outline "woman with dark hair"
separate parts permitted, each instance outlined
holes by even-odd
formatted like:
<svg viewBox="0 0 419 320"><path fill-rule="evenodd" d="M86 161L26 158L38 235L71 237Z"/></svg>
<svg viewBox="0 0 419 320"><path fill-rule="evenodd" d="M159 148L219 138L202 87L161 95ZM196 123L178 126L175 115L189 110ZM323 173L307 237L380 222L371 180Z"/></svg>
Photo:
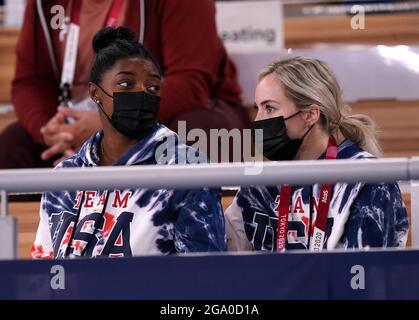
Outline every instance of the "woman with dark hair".
<svg viewBox="0 0 419 320"><path fill-rule="evenodd" d="M127 256L145 254L163 254L192 252L225 251L225 230L219 190L204 188L192 190L150 190L146 189L124 190L80 190L76 192L48 192L43 195L40 212L40 222L32 251L33 258L60 258L70 256ZM94 36L93 47L96 54L91 70L90 97L98 106L103 129L89 138L75 155L60 163L57 168L162 164L187 164L186 154L198 154L194 150L178 142L177 135L156 121L160 102L160 89L162 78L159 67L148 50L134 39L134 33L127 28L104 28ZM169 140L176 141L164 148L165 153L157 152L164 142ZM197 156L203 163L205 158Z"/></svg>
<svg viewBox="0 0 419 320"><path fill-rule="evenodd" d="M127 26L136 33L136 40L147 47L161 67L165 80L161 90L161 100L158 121L172 130L182 133L184 124L187 132L196 128L202 129L209 133L211 129L242 129L248 126L248 115L241 102L237 71L217 33L215 0L93 0L89 1L75 0L27 0L23 23L16 48L16 71L12 86L12 103L18 120L0 132L0 169L50 167L71 155L95 132L101 129L101 123L94 104L89 97L89 72L94 53L90 45L96 32L104 27ZM70 106L56 112L59 105ZM184 121L181 126L178 121Z"/></svg>

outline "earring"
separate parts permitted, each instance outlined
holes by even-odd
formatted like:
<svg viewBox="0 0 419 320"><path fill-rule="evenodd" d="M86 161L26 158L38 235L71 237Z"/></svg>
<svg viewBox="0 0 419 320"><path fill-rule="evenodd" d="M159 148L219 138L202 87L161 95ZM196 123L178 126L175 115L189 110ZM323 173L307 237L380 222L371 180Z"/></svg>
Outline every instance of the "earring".
<svg viewBox="0 0 419 320"><path fill-rule="evenodd" d="M96 102L99 106L100 102L99 99L98 101L97 99Z"/></svg>

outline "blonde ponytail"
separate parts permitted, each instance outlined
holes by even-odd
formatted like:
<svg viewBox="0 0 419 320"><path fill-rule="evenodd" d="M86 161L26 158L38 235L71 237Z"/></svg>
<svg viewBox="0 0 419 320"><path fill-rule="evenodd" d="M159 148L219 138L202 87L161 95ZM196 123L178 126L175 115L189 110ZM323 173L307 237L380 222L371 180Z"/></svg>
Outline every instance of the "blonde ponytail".
<svg viewBox="0 0 419 320"><path fill-rule="evenodd" d="M342 120L338 129L342 132L343 136L350 140L366 151L379 158L382 154L382 150L377 140L376 136L377 128L376 124L369 116L362 114L351 114L349 106L345 106L346 114L342 114Z"/></svg>

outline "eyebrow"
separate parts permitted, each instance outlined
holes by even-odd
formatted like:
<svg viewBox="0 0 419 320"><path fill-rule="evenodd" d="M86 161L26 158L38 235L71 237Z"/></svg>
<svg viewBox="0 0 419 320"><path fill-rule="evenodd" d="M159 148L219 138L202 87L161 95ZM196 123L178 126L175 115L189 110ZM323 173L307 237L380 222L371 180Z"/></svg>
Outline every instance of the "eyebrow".
<svg viewBox="0 0 419 320"><path fill-rule="evenodd" d="M116 74L117 75L136 75L136 73L129 71L121 71Z"/></svg>
<svg viewBox="0 0 419 320"><path fill-rule="evenodd" d="M150 76L154 78L156 78L160 80L161 80L161 76L159 74L155 73L150 73Z"/></svg>
<svg viewBox="0 0 419 320"><path fill-rule="evenodd" d="M127 71L121 71L117 73L116 76L119 75L130 75L135 76L136 74L135 72ZM155 73L150 73L150 76L154 78L156 78L160 80L161 80L161 76L159 74Z"/></svg>
<svg viewBox="0 0 419 320"><path fill-rule="evenodd" d="M277 104L279 105L281 104L277 101L270 99L266 100L263 100L260 104L260 105L264 105L268 103L272 103L272 102ZM256 102L255 103L256 105Z"/></svg>

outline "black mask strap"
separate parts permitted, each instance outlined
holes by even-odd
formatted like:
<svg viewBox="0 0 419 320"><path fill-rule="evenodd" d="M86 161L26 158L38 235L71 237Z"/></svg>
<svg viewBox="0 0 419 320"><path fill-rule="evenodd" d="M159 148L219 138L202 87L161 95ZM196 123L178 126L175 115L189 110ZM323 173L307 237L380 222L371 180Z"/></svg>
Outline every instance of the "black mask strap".
<svg viewBox="0 0 419 320"><path fill-rule="evenodd" d="M95 85L100 88L102 92L103 92L112 99L113 99L113 96L107 93L100 85L96 84Z"/></svg>
<svg viewBox="0 0 419 320"><path fill-rule="evenodd" d="M110 122L111 120L111 119L104 110L101 103L98 101L96 102L98 106L103 113L107 118Z"/></svg>
<svg viewBox="0 0 419 320"><path fill-rule="evenodd" d="M110 122L111 120L111 119L104 110L100 101L98 100L96 101L95 101L98 106L103 113L107 118ZM100 90L112 99L113 99L113 96L109 95L100 85L96 84L95 84L99 89L100 87Z"/></svg>
<svg viewBox="0 0 419 320"><path fill-rule="evenodd" d="M298 111L292 115L286 118L283 119L286 120L290 119L300 113L301 113L301 110Z"/></svg>
<svg viewBox="0 0 419 320"><path fill-rule="evenodd" d="M314 124L313 124L306 132L301 138L301 139L305 139L303 138L309 133L312 128L313 128ZM298 111L294 114L286 118L283 119L286 120L287 120L295 116L301 112L301 110Z"/></svg>
<svg viewBox="0 0 419 320"><path fill-rule="evenodd" d="M310 131L314 126L314 124L311 126L310 127L306 132L301 139L305 139L304 138Z"/></svg>

